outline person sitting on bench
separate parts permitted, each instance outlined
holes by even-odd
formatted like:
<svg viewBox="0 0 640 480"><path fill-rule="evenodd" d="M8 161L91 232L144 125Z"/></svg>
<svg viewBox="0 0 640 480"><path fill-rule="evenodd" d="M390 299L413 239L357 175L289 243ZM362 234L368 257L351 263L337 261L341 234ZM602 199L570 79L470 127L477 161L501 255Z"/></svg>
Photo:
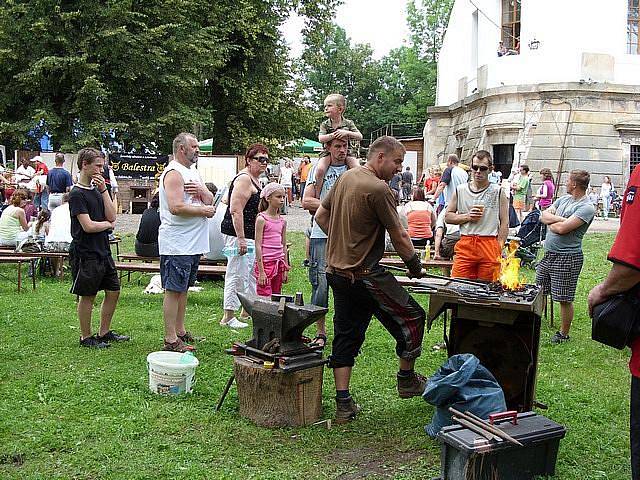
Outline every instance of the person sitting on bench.
<svg viewBox="0 0 640 480"><path fill-rule="evenodd" d="M159 211L159 195L157 192L151 200L150 207L143 211L135 241L135 251L136 255L144 257L159 257L158 238L158 233L161 222Z"/></svg>

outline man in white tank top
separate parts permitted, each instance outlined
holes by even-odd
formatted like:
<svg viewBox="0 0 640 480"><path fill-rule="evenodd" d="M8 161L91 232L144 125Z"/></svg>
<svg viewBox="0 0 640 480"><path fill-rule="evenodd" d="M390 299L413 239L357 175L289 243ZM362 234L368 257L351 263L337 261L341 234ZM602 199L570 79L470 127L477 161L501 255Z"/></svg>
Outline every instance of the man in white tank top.
<svg viewBox="0 0 640 480"><path fill-rule="evenodd" d="M452 277L494 281L498 279L500 266L499 258L508 234L508 199L499 185L490 183L488 177L492 162L491 155L486 150L480 150L472 158L472 181L458 186L447 208L445 219L447 223L460 225L461 239L456 243Z"/></svg>
<svg viewBox="0 0 640 480"><path fill-rule="evenodd" d="M191 167L197 162L199 150L198 141L194 135L187 133L181 133L173 140L173 151L174 159L168 164L159 180L160 215L161 222L158 238L162 285L165 290L163 305L163 312L165 332L164 337L164 350L182 352L193 350L193 336L186 330L184 325L188 288L195 283L200 257L209 251L209 240L207 219L214 216L213 196L203 183L197 171Z"/></svg>

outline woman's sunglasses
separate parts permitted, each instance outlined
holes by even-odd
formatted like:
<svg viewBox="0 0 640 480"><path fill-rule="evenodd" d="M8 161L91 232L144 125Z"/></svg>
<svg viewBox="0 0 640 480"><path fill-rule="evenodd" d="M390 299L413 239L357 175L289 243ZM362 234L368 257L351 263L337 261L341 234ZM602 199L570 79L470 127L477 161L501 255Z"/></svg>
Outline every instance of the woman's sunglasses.
<svg viewBox="0 0 640 480"><path fill-rule="evenodd" d="M472 165L471 168L474 171L478 171L485 172L489 170L489 168L488 166Z"/></svg>
<svg viewBox="0 0 640 480"><path fill-rule="evenodd" d="M253 157L253 159L261 163L262 164L268 164L269 160L269 158L265 156L260 156L258 157Z"/></svg>

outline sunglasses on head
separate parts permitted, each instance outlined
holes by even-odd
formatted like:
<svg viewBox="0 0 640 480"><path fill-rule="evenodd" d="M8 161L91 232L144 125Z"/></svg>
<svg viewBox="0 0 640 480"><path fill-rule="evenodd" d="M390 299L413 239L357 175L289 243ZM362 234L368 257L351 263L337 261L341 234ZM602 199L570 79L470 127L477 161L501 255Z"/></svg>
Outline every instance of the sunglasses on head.
<svg viewBox="0 0 640 480"><path fill-rule="evenodd" d="M261 163L262 164L267 164L269 160L269 158L265 156L260 156L258 157L253 157L253 159Z"/></svg>
<svg viewBox="0 0 640 480"><path fill-rule="evenodd" d="M472 165L471 168L474 171L478 171L485 172L489 170L489 167L487 166L476 165Z"/></svg>

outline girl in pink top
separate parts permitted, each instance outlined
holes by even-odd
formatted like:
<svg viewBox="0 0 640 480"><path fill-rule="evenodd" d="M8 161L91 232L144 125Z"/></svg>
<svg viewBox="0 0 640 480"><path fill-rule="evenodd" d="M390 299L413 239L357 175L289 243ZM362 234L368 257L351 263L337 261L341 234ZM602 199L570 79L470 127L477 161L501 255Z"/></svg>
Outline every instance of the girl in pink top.
<svg viewBox="0 0 640 480"><path fill-rule="evenodd" d="M255 231L255 244L256 262L254 271L257 281L257 295L270 297L272 293L281 294L282 283L287 283L289 266L286 260L285 250L286 246L286 222L280 215L280 210L284 204L285 198L285 191L282 185L272 181L261 190L260 198L259 213L256 220Z"/></svg>

